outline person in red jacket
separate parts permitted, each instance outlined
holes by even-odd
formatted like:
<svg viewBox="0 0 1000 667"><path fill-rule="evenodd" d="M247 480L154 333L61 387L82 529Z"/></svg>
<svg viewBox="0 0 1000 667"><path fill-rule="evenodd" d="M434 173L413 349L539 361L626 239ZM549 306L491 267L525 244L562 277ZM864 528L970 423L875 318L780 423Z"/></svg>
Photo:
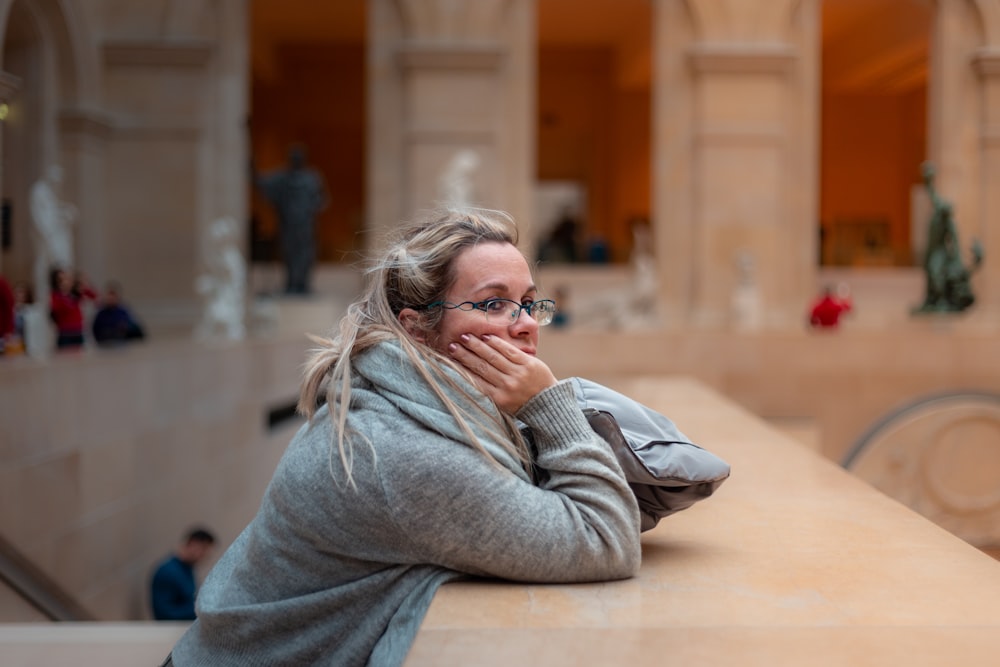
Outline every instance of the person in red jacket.
<svg viewBox="0 0 1000 667"><path fill-rule="evenodd" d="M818 300L813 305L810 312L810 325L819 328L834 328L838 326L841 315L851 310L850 298L838 296L831 287L827 286Z"/></svg>
<svg viewBox="0 0 1000 667"><path fill-rule="evenodd" d="M83 276L78 274L75 278L65 270L56 267L50 273L51 290L50 295L50 313L57 330L57 349L73 349L81 347L84 343L84 320L81 304L84 300L96 300L97 294L89 285Z"/></svg>
<svg viewBox="0 0 1000 667"><path fill-rule="evenodd" d="M0 355L5 354L6 343L15 333L15 298L13 290L7 280L0 274Z"/></svg>

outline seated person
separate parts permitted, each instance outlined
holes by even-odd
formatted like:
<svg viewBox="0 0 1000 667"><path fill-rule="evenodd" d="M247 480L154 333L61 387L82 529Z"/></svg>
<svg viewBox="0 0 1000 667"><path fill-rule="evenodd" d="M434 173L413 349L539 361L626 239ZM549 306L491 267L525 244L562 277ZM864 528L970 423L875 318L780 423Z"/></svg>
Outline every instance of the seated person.
<svg viewBox="0 0 1000 667"><path fill-rule="evenodd" d="M118 344L133 340L140 340L144 338L144 332L142 328L136 321L127 307L123 305L121 298L121 291L117 283L111 282L107 287L102 300L100 308L95 316L92 327L94 337L99 345L106 346Z"/></svg>

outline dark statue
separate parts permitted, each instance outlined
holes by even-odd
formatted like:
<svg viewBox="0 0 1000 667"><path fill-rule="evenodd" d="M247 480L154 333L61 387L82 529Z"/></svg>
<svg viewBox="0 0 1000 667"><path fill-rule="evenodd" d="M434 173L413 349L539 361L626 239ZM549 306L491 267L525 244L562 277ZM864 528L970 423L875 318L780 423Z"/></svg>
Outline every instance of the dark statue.
<svg viewBox="0 0 1000 667"><path fill-rule="evenodd" d="M933 207L928 226L927 245L923 260L923 266L926 278L925 298L923 304L914 310L915 313L944 312L960 312L971 306L975 300L971 285L971 275L980 267L983 257L982 247L978 240L973 240L971 248L972 259L969 265L964 264L961 256L957 229L955 225L951 203L941 198L934 186L935 168L929 161L922 166L923 179Z"/></svg>
<svg viewBox="0 0 1000 667"><path fill-rule="evenodd" d="M286 281L285 292L289 294L308 294L310 290L310 275L316 258L315 239L315 217L327 205L327 194L321 177L317 171L306 166L305 150L298 146L293 146L289 152L288 168L261 175L254 174L254 182L276 211L278 217L281 248L286 270Z"/></svg>

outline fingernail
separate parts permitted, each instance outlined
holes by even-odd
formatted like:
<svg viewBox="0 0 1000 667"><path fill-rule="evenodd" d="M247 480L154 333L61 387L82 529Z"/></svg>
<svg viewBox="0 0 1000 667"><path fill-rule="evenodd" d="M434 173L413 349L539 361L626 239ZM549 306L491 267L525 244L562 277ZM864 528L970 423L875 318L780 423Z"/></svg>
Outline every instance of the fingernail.
<svg viewBox="0 0 1000 667"><path fill-rule="evenodd" d="M470 339L469 335L467 334L462 334L461 336L460 334L460 339L464 342L468 342Z"/></svg>
<svg viewBox="0 0 1000 667"><path fill-rule="evenodd" d="M483 334L482 337L483 340L487 340L493 337L489 334Z"/></svg>
<svg viewBox="0 0 1000 667"><path fill-rule="evenodd" d="M454 343L450 343L448 346L448 350L453 353L458 350L458 345Z"/></svg>

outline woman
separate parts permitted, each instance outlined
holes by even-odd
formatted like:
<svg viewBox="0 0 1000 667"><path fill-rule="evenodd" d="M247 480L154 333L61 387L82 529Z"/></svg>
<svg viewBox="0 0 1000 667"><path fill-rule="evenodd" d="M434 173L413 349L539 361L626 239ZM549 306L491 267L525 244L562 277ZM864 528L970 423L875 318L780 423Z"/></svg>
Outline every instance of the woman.
<svg viewBox="0 0 1000 667"><path fill-rule="evenodd" d="M465 574L534 582L604 581L632 576L641 562L637 504L609 447L588 426L568 382L559 382L536 354L539 326L551 320L555 304L540 298L525 259L516 248L516 227L505 214L475 210L439 212L406 227L369 274L366 292L348 310L335 340L324 340L307 367L299 404L309 421L294 438L274 474L258 514L214 567L197 597L198 619L172 650L175 665L396 665L402 662L438 586ZM532 428L537 452L530 453L518 431L516 419ZM325 387L325 406L315 408Z"/></svg>

